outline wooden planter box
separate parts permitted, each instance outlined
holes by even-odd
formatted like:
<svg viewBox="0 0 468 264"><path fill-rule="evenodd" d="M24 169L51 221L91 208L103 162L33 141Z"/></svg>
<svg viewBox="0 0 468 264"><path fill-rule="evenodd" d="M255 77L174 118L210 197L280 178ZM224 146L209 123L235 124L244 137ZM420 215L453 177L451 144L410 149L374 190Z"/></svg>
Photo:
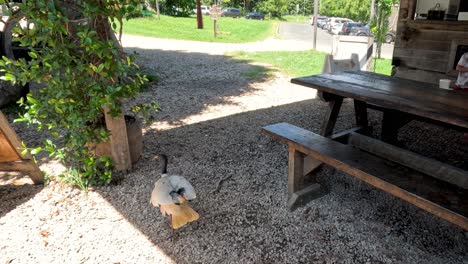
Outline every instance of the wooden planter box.
<svg viewBox="0 0 468 264"><path fill-rule="evenodd" d="M135 118L131 116L125 116L126 129L128 142L130 153L131 161L134 165L139 159L141 155L143 146L142 125L140 121ZM89 144L89 146L93 153L97 156L112 156L111 145L110 141L105 141L98 144L93 143Z"/></svg>

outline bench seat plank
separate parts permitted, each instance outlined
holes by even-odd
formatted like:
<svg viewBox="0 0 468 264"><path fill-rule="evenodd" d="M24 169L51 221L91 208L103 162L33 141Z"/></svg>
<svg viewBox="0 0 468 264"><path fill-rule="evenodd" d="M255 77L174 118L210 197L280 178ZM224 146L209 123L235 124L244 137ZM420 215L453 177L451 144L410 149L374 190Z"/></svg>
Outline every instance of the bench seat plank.
<svg viewBox="0 0 468 264"><path fill-rule="evenodd" d="M336 168L365 182L417 206L437 216L468 230L468 192L456 186L424 174L412 169L376 156L348 145L342 144L309 131L286 123L280 123L267 126L262 129L264 133L281 142L287 144L291 147L324 163Z"/></svg>

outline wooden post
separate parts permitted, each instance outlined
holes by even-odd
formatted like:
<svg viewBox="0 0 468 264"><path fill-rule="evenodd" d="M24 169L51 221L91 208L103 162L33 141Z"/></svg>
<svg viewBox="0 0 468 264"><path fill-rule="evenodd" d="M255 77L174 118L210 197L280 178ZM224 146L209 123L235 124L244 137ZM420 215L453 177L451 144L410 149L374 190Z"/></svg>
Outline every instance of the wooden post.
<svg viewBox="0 0 468 264"><path fill-rule="evenodd" d="M318 198L325 194L325 192L317 182L315 177L316 169L321 166L321 162L296 150L291 144L289 147L288 172L288 208L292 211L314 199ZM307 177L312 181L307 187L304 182L307 173Z"/></svg>
<svg viewBox="0 0 468 264"><path fill-rule="evenodd" d="M217 19L214 19L214 36L216 39L217 35Z"/></svg>
<svg viewBox="0 0 468 264"><path fill-rule="evenodd" d="M115 168L118 170L125 170L130 169L132 164L131 159L125 120L123 114L117 117L110 116L108 107L105 107L104 109L106 125L107 128L110 132L110 141L112 158L115 164Z"/></svg>
<svg viewBox="0 0 468 264"><path fill-rule="evenodd" d="M203 19L201 11L201 5L200 0L196 0L197 19L197 29L203 29Z"/></svg>
<svg viewBox="0 0 468 264"><path fill-rule="evenodd" d="M32 179L35 184L42 183L44 176L32 158L28 152L22 158L21 154L21 150L23 147L21 145L21 141L13 129L9 124L8 121L0 110L0 171L18 171L28 175Z"/></svg>

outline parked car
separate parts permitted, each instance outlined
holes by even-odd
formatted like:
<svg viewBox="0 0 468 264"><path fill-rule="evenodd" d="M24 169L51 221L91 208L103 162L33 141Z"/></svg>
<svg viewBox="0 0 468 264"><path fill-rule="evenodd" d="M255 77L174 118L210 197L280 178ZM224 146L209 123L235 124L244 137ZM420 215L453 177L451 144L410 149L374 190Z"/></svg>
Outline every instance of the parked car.
<svg viewBox="0 0 468 264"><path fill-rule="evenodd" d="M323 29L326 24L331 20L331 18L327 18L323 20L318 20L317 24L317 28L318 27L322 29Z"/></svg>
<svg viewBox="0 0 468 264"><path fill-rule="evenodd" d="M366 26L358 27L353 27L350 32L349 35L360 36L371 36L370 29L369 30L369 25L364 25Z"/></svg>
<svg viewBox="0 0 468 264"><path fill-rule="evenodd" d="M234 8L226 8L222 10L221 16L225 17L229 17L240 18L241 14L240 9Z"/></svg>
<svg viewBox="0 0 468 264"><path fill-rule="evenodd" d="M344 35L349 35L352 29L356 27L361 27L365 25L361 22L344 22L341 31L337 34Z"/></svg>
<svg viewBox="0 0 468 264"><path fill-rule="evenodd" d="M210 11L209 7L202 5L201 8L201 13L204 15L210 15ZM197 13L197 9L193 9L193 13L197 14L195 13Z"/></svg>
<svg viewBox="0 0 468 264"><path fill-rule="evenodd" d="M368 25L366 25L362 27L355 27L351 29L350 35L361 36L372 36L372 33L371 33ZM384 42L386 43L390 43L394 41L395 39L395 32L391 31L387 32L384 38Z"/></svg>
<svg viewBox="0 0 468 264"><path fill-rule="evenodd" d="M338 35L341 34L344 23L338 23L336 24L331 28L330 33L334 35Z"/></svg>
<svg viewBox="0 0 468 264"><path fill-rule="evenodd" d="M264 14L262 13L254 12L250 12L252 13L248 13L245 17L247 19L251 19L264 20Z"/></svg>
<svg viewBox="0 0 468 264"><path fill-rule="evenodd" d="M336 24L348 22L354 22L351 19L335 17L332 17L328 23L324 26L324 29L327 29L330 33L332 29Z"/></svg>
<svg viewBox="0 0 468 264"><path fill-rule="evenodd" d="M395 41L396 34L394 33L396 32L390 31L388 32L387 32L384 39L385 43L390 43Z"/></svg>
<svg viewBox="0 0 468 264"><path fill-rule="evenodd" d="M317 19L317 24L318 26L320 21L324 22L323 21L328 19L328 17L326 16L318 16ZM314 25L314 20L312 16L309 21L310 26L311 25Z"/></svg>

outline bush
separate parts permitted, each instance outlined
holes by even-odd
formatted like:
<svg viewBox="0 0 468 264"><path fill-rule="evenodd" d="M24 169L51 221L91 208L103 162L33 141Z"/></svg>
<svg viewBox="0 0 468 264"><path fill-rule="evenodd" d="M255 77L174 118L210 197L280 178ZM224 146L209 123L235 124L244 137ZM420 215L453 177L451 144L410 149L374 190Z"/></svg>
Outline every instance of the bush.
<svg viewBox="0 0 468 264"><path fill-rule="evenodd" d="M123 19L139 12L138 0L95 1L91 0L62 1L36 0L18 3L19 9L12 14L34 22L34 28L15 27L14 31L18 36L13 39L23 47L32 47L28 53L30 60L20 59L16 61L3 57L0 63L1 71L5 73L3 79L24 84L31 81L45 84L36 94L28 94L27 101L22 100L21 104L27 111L17 119L50 132L51 138L46 141L43 146L35 149L34 154L44 149L53 157L60 159L67 167L67 172L61 177L73 184L85 189L91 185L107 184L111 181L113 164L109 157L95 157L85 145L89 142L100 142L109 139L109 132L99 122L104 115L103 110L107 106L112 116L121 114L123 100L136 96L147 79L136 72L138 68L134 61L134 57L124 53L112 30L121 27Z"/></svg>

